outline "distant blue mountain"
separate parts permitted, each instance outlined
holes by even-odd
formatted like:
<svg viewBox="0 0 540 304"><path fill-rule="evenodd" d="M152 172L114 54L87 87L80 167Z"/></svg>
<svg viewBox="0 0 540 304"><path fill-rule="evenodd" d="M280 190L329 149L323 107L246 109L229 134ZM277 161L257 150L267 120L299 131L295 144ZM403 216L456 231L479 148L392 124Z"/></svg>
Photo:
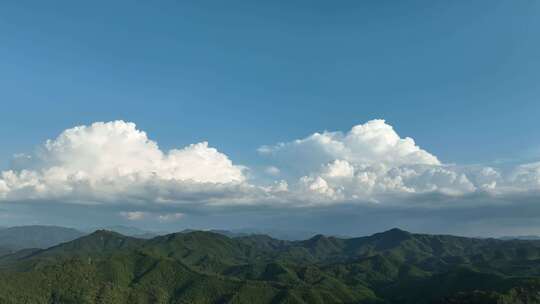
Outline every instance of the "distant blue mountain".
<svg viewBox="0 0 540 304"><path fill-rule="evenodd" d="M5 228L0 230L0 248L4 248L4 250L17 250L27 248L47 248L61 243L70 241L85 235L85 233L72 228L68 228L55 226L49 226L34 225L30 226L21 226Z"/></svg>

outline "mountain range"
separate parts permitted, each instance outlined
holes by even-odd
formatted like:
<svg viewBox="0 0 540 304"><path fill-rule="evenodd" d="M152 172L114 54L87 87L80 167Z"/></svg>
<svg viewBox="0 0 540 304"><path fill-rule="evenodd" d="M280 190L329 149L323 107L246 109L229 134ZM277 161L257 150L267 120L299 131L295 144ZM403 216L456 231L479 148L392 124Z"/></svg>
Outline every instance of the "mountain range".
<svg viewBox="0 0 540 304"><path fill-rule="evenodd" d="M145 239L153 238L160 235L164 235L170 233L165 231L152 231L130 226L117 225L78 229L57 226L39 225L30 225L28 226L0 227L0 254L28 248L37 248L44 249L61 243L66 242L91 233L97 230L106 230L116 232L128 236ZM287 240L296 240L309 238L317 233L305 231L285 231L273 229L265 229L245 228L233 230L216 229L204 230L207 231L222 234L229 237L235 237L246 236L256 234L265 234L277 238ZM186 229L180 232L186 233L199 230Z"/></svg>
<svg viewBox="0 0 540 304"><path fill-rule="evenodd" d="M396 228L369 236L354 238L342 238L319 235L300 241L279 240L266 235L246 235L229 237L221 233L206 231L187 231L163 235L148 239L126 236L113 231L101 230L45 249L23 249L0 256L0 303L268 303L540 303L540 241L487 239L410 233Z"/></svg>

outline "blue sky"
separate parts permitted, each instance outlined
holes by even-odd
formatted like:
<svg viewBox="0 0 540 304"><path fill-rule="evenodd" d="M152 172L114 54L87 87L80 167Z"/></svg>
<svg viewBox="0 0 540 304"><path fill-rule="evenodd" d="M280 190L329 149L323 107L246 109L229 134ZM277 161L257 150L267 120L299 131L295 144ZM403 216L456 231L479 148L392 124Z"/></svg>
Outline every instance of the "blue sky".
<svg viewBox="0 0 540 304"><path fill-rule="evenodd" d="M0 139L0 169L9 169L13 154L31 153L47 139L53 139L66 129L95 122L120 120L133 122L165 151L206 140L235 163L252 168L262 168L272 163L256 152L259 147L303 138L325 130L347 132L352 127L374 119L385 119L401 137L412 137L421 148L436 156L441 163L458 165L513 163L531 163L540 159L539 118L540 109L540 3L533 1L293 1L160 2L98 1L85 2L1 1L0 6Z"/></svg>
<svg viewBox="0 0 540 304"><path fill-rule="evenodd" d="M2 104L0 136L5 140L0 151L3 160L14 153L22 152L74 125L116 119L134 121L167 148L206 139L238 160L256 162L254 151L260 145L305 136L317 130L343 130L373 118L385 118L403 135L410 136L448 162L479 162L518 157L533 145L539 146L537 117L540 112L540 41L540 5L533 1L456 1L450 4L445 1L370 2L344 1L339 5L325 1L279 1L272 3L245 1L200 4L188 0L181 4L170 1L161 4L93 1L84 4L67 1L53 6L40 1L3 1L0 8L0 23L3 45L0 49L0 79Z"/></svg>

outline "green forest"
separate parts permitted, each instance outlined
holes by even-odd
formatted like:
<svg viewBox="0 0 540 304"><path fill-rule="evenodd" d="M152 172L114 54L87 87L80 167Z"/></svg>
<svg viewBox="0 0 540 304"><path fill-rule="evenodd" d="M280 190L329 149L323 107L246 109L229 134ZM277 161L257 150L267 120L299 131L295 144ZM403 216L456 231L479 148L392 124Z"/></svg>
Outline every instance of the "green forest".
<svg viewBox="0 0 540 304"><path fill-rule="evenodd" d="M301 241L278 240L265 235L254 235L231 237L212 232L196 231L169 234L148 239L129 237L104 229L46 249L29 249L0 253L0 303L33 304L71 303L75 304L112 303L341 303L540 303L540 241L468 238L445 235L412 234L397 228L370 236L346 239L320 235Z"/></svg>

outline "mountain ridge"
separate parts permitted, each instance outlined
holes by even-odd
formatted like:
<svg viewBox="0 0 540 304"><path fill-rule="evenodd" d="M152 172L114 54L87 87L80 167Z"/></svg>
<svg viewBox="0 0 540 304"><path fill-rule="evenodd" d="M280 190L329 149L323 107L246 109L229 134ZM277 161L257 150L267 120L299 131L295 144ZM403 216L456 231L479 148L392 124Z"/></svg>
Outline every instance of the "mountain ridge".
<svg viewBox="0 0 540 304"><path fill-rule="evenodd" d="M245 303L434 303L457 303L478 298L487 299L485 303L516 303L517 299L527 298L528 303L540 303L540 274L540 242L457 237L448 235L417 234L395 228L365 237L347 238L319 235L300 241L278 240L266 235L254 235L230 237L218 232L204 231L177 232L148 239L140 239L105 230L98 230L88 235L45 249L20 251L0 258L0 303L18 303L24 299L28 303ZM33 287L33 292L29 294L16 287L21 280Z"/></svg>

